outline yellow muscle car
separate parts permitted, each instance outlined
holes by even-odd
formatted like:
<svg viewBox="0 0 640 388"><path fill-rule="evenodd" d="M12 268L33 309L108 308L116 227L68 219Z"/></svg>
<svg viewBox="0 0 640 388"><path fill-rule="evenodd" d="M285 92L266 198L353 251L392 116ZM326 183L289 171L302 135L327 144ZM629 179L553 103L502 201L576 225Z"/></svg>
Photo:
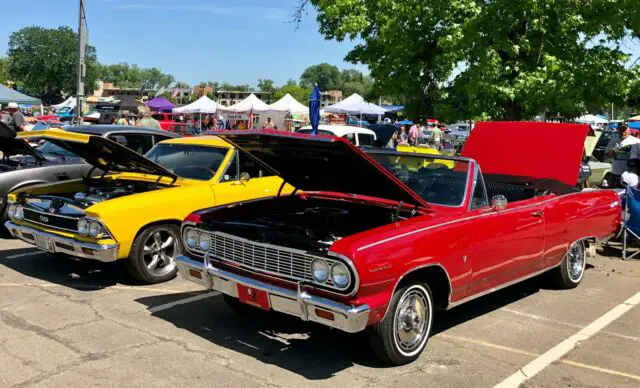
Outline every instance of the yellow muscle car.
<svg viewBox="0 0 640 388"><path fill-rule="evenodd" d="M293 192L293 188L221 139L211 136L172 139L158 143L144 157L117 143L101 137L55 130L20 134L25 138L42 138L83 158L95 168L85 178L30 187L10 193L8 213L10 220L5 225L12 235L45 251L107 262L126 259L129 272L138 279L147 283L158 283L171 279L176 273L175 258L183 252L180 225L183 219L194 210L212 206Z"/></svg>

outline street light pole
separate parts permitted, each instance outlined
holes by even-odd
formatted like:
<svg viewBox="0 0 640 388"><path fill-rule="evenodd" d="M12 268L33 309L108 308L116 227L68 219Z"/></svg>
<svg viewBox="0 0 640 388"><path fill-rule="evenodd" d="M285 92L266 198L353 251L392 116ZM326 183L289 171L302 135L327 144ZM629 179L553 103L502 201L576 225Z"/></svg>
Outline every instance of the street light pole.
<svg viewBox="0 0 640 388"><path fill-rule="evenodd" d="M79 0L79 14L78 37L78 50L77 73L76 115L76 121L78 124L82 124L82 100L84 96L84 79L86 67L85 66L85 56L87 40L86 33L86 21L84 9L84 0Z"/></svg>

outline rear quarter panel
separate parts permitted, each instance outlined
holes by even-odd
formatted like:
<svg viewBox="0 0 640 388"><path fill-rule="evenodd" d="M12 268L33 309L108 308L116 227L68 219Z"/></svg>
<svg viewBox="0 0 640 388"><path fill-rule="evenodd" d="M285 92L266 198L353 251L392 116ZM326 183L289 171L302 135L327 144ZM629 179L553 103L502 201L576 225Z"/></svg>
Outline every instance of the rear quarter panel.
<svg viewBox="0 0 640 388"><path fill-rule="evenodd" d="M543 268L556 265L562 260L570 245L577 240L585 238L593 238L601 240L615 233L620 228L621 214L620 198L613 190L597 190L593 191L586 191L553 197L545 204L544 211L546 224L545 233L545 252L542 263Z"/></svg>

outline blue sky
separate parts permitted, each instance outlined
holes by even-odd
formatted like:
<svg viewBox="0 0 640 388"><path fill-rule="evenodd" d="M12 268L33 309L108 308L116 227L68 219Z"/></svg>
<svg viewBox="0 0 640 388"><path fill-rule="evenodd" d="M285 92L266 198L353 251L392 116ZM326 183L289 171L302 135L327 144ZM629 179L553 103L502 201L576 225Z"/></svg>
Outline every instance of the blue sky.
<svg viewBox="0 0 640 388"><path fill-rule="evenodd" d="M313 10L305 17L299 29L287 22L298 0L86 0L90 43L96 47L99 61L106 64L124 62L144 67L158 67L165 72L173 74L176 79L191 84L212 80L234 83L255 85L259 78L270 78L279 86L291 78L298 80L305 68L314 64L325 62L344 68L356 68L366 72L366 67L353 65L343 61L344 56L355 44L350 42L325 41L319 33ZM3 21L0 25L0 53L6 53L9 34L23 27L33 25L48 27L67 25L77 29L78 0L30 0L19 6L2 8Z"/></svg>

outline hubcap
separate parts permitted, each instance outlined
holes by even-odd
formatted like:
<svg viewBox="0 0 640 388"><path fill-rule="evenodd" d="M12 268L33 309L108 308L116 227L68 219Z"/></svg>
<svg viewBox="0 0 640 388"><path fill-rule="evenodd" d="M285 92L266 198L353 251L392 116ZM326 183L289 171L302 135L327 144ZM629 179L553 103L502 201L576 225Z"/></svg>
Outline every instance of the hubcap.
<svg viewBox="0 0 640 388"><path fill-rule="evenodd" d="M155 276L162 276L174 270L175 266L175 257L180 254L180 248L176 240L176 236L171 230L165 229L158 229L148 237L143 248L143 260L148 272Z"/></svg>
<svg viewBox="0 0 640 388"><path fill-rule="evenodd" d="M574 282L579 282L583 274L586 265L585 254L585 247L583 242L580 241L575 243L571 246L567 255L567 266L568 272L570 279Z"/></svg>
<svg viewBox="0 0 640 388"><path fill-rule="evenodd" d="M407 292L400 301L396 310L395 319L395 336L396 342L402 352L406 353L410 353L420 348L427 336L430 324L430 303L420 289L415 289Z"/></svg>

